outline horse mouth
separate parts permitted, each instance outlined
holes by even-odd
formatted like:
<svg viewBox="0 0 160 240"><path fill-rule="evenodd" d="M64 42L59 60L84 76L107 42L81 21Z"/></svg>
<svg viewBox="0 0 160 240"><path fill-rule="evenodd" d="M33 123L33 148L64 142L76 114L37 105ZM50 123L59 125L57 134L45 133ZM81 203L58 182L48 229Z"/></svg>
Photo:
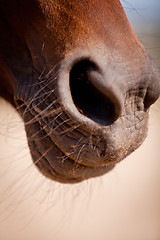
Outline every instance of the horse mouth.
<svg viewBox="0 0 160 240"><path fill-rule="evenodd" d="M37 82L35 85L37 89L35 93L25 99L24 96L26 92L18 96L16 100L17 108L25 123L25 127L27 135L28 143L34 164L38 167L42 174L51 179L63 183L76 183L94 177L100 176L112 170L116 164L125 158L142 144L147 134L148 116L148 110L145 108L144 101L146 93L146 88L139 87L136 89L132 89L125 93L123 107L120 95L112 89L111 94L109 88L107 88L107 94L103 93L103 87L98 85L95 79L95 69L97 72L97 67L90 61L83 60L67 68L61 67L60 75L57 78L57 82L53 81L48 81ZM90 77L93 78L90 82Z"/></svg>
<svg viewBox="0 0 160 240"><path fill-rule="evenodd" d="M33 115L30 110L25 115L25 126L30 150L35 166L39 169L42 174L48 178L61 183L77 183L90 178L102 176L112 170L116 164L128 156L132 152L141 145L146 135L147 126L146 128L147 118L140 123L137 117L137 125L130 124L127 129L125 125L121 126L123 117L113 124L109 126L105 127L102 125L96 130L91 128L89 133L88 124L85 129L84 122L81 126L70 118L70 125L65 123L63 127L62 123L65 122L66 114L63 110L61 117L57 117L57 124L55 121L54 126L48 123L52 121L48 118L47 123L42 123L42 118L39 123L38 116L36 120L35 118L38 114ZM132 128L137 128L137 132L134 135L130 130ZM118 133L117 129L122 129ZM51 128L56 129L54 132ZM133 135L133 139L129 139ZM73 128L69 125L75 126ZM124 126L126 129L124 132ZM134 139L136 139L136 145ZM130 120L128 120L129 125ZM61 127L57 126L61 125Z"/></svg>
<svg viewBox="0 0 160 240"><path fill-rule="evenodd" d="M98 177L102 175L107 173L114 168L115 164L109 164L108 166L98 167L92 167L86 166L80 163L76 162L69 157L63 154L63 157L57 157L56 161L55 159L55 154L58 150L56 146L53 147L44 152L43 153L42 147L40 150L37 146L37 142L33 143L30 146L31 152L33 152L32 150L34 147L34 152L32 155L34 163L39 169L46 177L59 182L64 183L78 183L84 180L95 177Z"/></svg>

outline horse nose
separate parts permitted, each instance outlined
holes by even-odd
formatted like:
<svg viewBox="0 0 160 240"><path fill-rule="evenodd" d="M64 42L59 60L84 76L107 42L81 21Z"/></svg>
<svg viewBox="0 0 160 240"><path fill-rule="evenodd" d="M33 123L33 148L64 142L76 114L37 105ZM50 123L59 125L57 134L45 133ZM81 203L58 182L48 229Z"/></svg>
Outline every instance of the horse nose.
<svg viewBox="0 0 160 240"><path fill-rule="evenodd" d="M118 85L114 85L104 71L98 67L95 63L88 60L82 60L75 64L70 71L70 75L69 80L72 98L77 109L84 115L98 123L106 125L111 123L117 120L121 114L123 106L123 97L122 92Z"/></svg>
<svg viewBox="0 0 160 240"><path fill-rule="evenodd" d="M146 55L146 63L144 68L140 67L136 64L131 62L129 66L124 62L117 64L112 62L108 63L107 58L102 56L96 55L88 56L89 54L81 53L66 58L62 64L59 72L58 83L59 100L64 107L66 112L74 119L78 121L81 119L81 122L88 123L88 119L104 126L110 125L119 119L122 115L129 114L133 114L134 111L145 111L158 99L160 91L159 71L152 60Z"/></svg>

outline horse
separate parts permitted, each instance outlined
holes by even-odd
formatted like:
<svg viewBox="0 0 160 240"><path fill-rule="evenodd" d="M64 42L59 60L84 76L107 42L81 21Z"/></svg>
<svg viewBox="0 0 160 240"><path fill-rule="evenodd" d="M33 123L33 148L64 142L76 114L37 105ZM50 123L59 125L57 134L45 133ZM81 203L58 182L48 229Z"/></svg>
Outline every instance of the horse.
<svg viewBox="0 0 160 240"><path fill-rule="evenodd" d="M63 183L77 183L90 178L100 176L112 170L116 165L139 147L143 142L147 135L149 112L150 106L156 102L160 94L160 74L156 65L136 36L130 24L119 0L65 0L30 0L26 1L20 0L13 1L1 0L0 13L0 27L1 31L0 46L0 96L10 102L17 110L24 122L27 139L33 161L42 174L51 179Z"/></svg>

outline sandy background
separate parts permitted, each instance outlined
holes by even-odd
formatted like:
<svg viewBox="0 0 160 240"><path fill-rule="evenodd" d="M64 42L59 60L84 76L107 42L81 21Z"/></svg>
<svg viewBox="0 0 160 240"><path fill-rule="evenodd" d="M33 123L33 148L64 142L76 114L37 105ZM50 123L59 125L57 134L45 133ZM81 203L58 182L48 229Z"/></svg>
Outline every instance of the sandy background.
<svg viewBox="0 0 160 240"><path fill-rule="evenodd" d="M160 101L151 109L148 138L140 148L116 167L113 171L103 177L83 182L84 183L73 185L64 185L52 182L44 178L33 165L26 142L23 123L13 108L1 98L0 100L0 240L73 240L156 240L160 240L160 123ZM147 48L151 53L159 65L159 38L152 35L147 35L144 42Z"/></svg>

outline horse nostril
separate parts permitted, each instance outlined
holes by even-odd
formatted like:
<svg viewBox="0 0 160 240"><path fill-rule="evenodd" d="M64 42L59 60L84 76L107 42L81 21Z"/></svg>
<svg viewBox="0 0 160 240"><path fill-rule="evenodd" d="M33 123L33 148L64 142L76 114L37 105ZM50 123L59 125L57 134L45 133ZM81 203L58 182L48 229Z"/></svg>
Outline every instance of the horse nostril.
<svg viewBox="0 0 160 240"><path fill-rule="evenodd" d="M103 77L100 73L98 68L95 64L88 60L82 60L73 66L70 72L70 88L73 101L79 112L96 122L103 125L108 125L115 121L120 116L121 112L121 103L116 96L112 93L111 89L107 88L107 86L105 90L101 88L101 83L105 81L103 81Z"/></svg>

